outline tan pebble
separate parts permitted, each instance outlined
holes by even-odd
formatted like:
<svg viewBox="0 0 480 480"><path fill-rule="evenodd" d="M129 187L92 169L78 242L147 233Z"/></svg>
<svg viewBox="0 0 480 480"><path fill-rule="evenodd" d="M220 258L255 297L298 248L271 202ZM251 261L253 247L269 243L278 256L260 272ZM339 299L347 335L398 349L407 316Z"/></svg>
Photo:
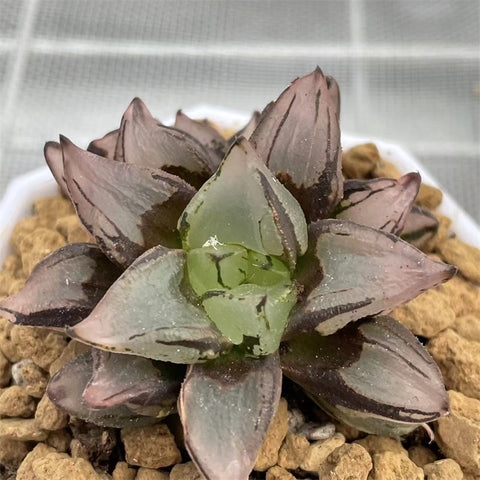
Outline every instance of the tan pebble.
<svg viewBox="0 0 480 480"><path fill-rule="evenodd" d="M13 324L6 319L0 317L0 349L6 358L12 363L19 361L22 357L18 351L17 346L14 342L11 337L11 332L13 328Z"/></svg>
<svg viewBox="0 0 480 480"><path fill-rule="evenodd" d="M66 452L70 448L70 444L72 439L70 434L65 428L60 430L54 431L49 432L48 436L46 440L46 444L54 448L60 452Z"/></svg>
<svg viewBox="0 0 480 480"><path fill-rule="evenodd" d="M3 272L0 272L0 295L3 297L8 297L11 285L11 284L17 280L12 274L5 272L1 271Z"/></svg>
<svg viewBox="0 0 480 480"><path fill-rule="evenodd" d="M95 468L95 471L99 477L99 480L112 480L112 476L103 470L99 469L100 468Z"/></svg>
<svg viewBox="0 0 480 480"><path fill-rule="evenodd" d="M66 238L68 243L94 243L94 239L82 224L79 219L77 215L72 215L66 216L58 219L55 225L55 229L60 233Z"/></svg>
<svg viewBox="0 0 480 480"><path fill-rule="evenodd" d="M2 272L8 273L10 275L15 278L23 277L23 272L20 255L13 253L7 256L4 261L2 268Z"/></svg>
<svg viewBox="0 0 480 480"><path fill-rule="evenodd" d="M29 419L9 418L7 419L0 419L0 438L6 438L25 441L42 441L46 440L48 433L37 426L34 419Z"/></svg>
<svg viewBox="0 0 480 480"><path fill-rule="evenodd" d="M290 469L292 470L297 469L304 460L310 445L309 441L302 435L299 435L288 432L278 454L278 465L286 469Z"/></svg>
<svg viewBox="0 0 480 480"><path fill-rule="evenodd" d="M67 427L68 415L53 404L46 394L45 394L38 404L35 414L35 420L38 426L45 430L54 431Z"/></svg>
<svg viewBox="0 0 480 480"><path fill-rule="evenodd" d="M21 441L8 439L0 439L0 464L9 466L18 467L28 453L31 447L30 447L29 443Z"/></svg>
<svg viewBox="0 0 480 480"><path fill-rule="evenodd" d="M11 386L3 391L3 392L0 396L0 415L11 417L17 417L28 418L33 417L36 408L36 404L33 398L27 393L23 387L17 386Z"/></svg>
<svg viewBox="0 0 480 480"><path fill-rule="evenodd" d="M178 464L173 467L170 473L170 480L204 480L205 478L197 469L193 462L188 462L183 464Z"/></svg>
<svg viewBox="0 0 480 480"><path fill-rule="evenodd" d="M333 422L338 433L342 433L345 437L347 442L350 442L359 438L362 434L359 430L354 427L350 426L338 421L334 420Z"/></svg>
<svg viewBox="0 0 480 480"><path fill-rule="evenodd" d="M444 459L425 465L423 468L426 478L426 480L463 480L463 474L461 469L457 462L452 459Z"/></svg>
<svg viewBox="0 0 480 480"><path fill-rule="evenodd" d="M117 462L114 470L112 473L112 480L135 480L136 475L136 471L134 468L130 468L126 462Z"/></svg>
<svg viewBox="0 0 480 480"><path fill-rule="evenodd" d="M46 455L55 451L54 449L42 443L38 443L35 447L25 458L21 464L17 472L17 476L16 480L38 480L34 474L32 465L35 460L45 457Z"/></svg>
<svg viewBox="0 0 480 480"><path fill-rule="evenodd" d="M454 310L451 308L449 296L443 292L438 290L433 289L427 291L414 299L398 308L393 311L393 316L416 335L423 336L429 338L452 325L456 318Z"/></svg>
<svg viewBox="0 0 480 480"><path fill-rule="evenodd" d="M345 442L345 438L341 433L336 433L334 436L326 440L316 442L310 445L303 462L301 463L300 468L309 472L316 472L319 470L320 466L334 450L342 446Z"/></svg>
<svg viewBox="0 0 480 480"><path fill-rule="evenodd" d="M415 203L421 206L430 210L434 210L441 204L443 197L442 191L439 189L428 184L422 183L419 190Z"/></svg>
<svg viewBox="0 0 480 480"><path fill-rule="evenodd" d="M18 222L15 227L10 238L10 242L16 251L20 252L20 244L24 238L32 233L36 230L40 228L45 228L50 226L51 222L49 218L37 215L29 217L23 219ZM22 266L22 272L23 270L23 264Z"/></svg>
<svg viewBox="0 0 480 480"><path fill-rule="evenodd" d="M473 341L480 342L480 314L467 314L467 315L457 318L451 328L456 331L459 335L468 340Z"/></svg>
<svg viewBox="0 0 480 480"><path fill-rule="evenodd" d="M46 228L39 228L33 232L24 236L18 246L21 255L23 270L27 276L29 276L36 264L42 260L51 253L67 244L65 240L57 231Z"/></svg>
<svg viewBox="0 0 480 480"><path fill-rule="evenodd" d="M439 367L443 375L444 381L447 388L457 390L471 397L480 399L480 343L467 340L459 335L450 328L439 334L428 342L427 348Z"/></svg>
<svg viewBox="0 0 480 480"><path fill-rule="evenodd" d="M437 250L445 261L458 267L459 270L464 277L476 284L480 284L480 249L466 243L457 238L451 238L444 241L437 245Z"/></svg>
<svg viewBox="0 0 480 480"><path fill-rule="evenodd" d="M397 439L389 437L377 435L369 435L365 437L354 442L360 445L366 449L370 455L372 455L389 451L397 453L401 453L408 456L407 450L402 446L401 442Z"/></svg>
<svg viewBox="0 0 480 480"><path fill-rule="evenodd" d="M64 480L68 479L83 480L100 480L99 476L95 471L91 463L82 458L72 458L68 455L63 453L50 453L45 456L37 459L32 462L32 469L34 474L38 480Z"/></svg>
<svg viewBox="0 0 480 480"><path fill-rule="evenodd" d="M39 199L34 202L34 211L40 216L46 217L52 220L69 215L75 214L75 210L70 200L69 200L59 195L52 197L46 197Z"/></svg>
<svg viewBox="0 0 480 480"><path fill-rule="evenodd" d="M17 347L18 351L22 353L23 358L29 358L44 370L48 370L51 363L59 357L66 345L66 339L63 334L39 328L19 326L15 325L10 332L11 338Z"/></svg>
<svg viewBox="0 0 480 480"><path fill-rule="evenodd" d="M24 359L12 365L12 377L14 384L24 387L26 392L31 396L37 398L41 398L45 392L48 381L48 375L30 359Z"/></svg>
<svg viewBox="0 0 480 480"><path fill-rule="evenodd" d="M277 411L270 425L265 439L259 452L254 466L254 470L259 471L265 471L277 463L279 451L288 431L288 408L287 401L281 397Z"/></svg>
<svg viewBox="0 0 480 480"><path fill-rule="evenodd" d="M9 286L8 293L9 296L19 292L23 287L25 284L26 280L22 278L23 279L16 279L11 282Z"/></svg>
<svg viewBox="0 0 480 480"><path fill-rule="evenodd" d="M85 460L89 460L89 456L88 451L84 444L79 440L75 438L71 440L70 445L70 455L74 458L84 458Z"/></svg>
<svg viewBox="0 0 480 480"><path fill-rule="evenodd" d="M83 353L90 351L91 347L75 340L71 340L66 346L58 358L52 362L50 366L49 371L50 376L52 376L61 368L67 363L72 360L76 357Z"/></svg>
<svg viewBox="0 0 480 480"><path fill-rule="evenodd" d="M475 473L480 472L480 401L466 396L461 393L453 391L449 391L450 405L450 415L440 418L436 423L436 440L443 454L447 457L454 459L466 472Z"/></svg>
<svg viewBox="0 0 480 480"><path fill-rule="evenodd" d="M157 470L141 467L140 467L137 472L137 476L136 474L135 480L169 480L170 476L169 477L169 473Z"/></svg>
<svg viewBox="0 0 480 480"><path fill-rule="evenodd" d="M274 466L269 469L266 474L266 480L296 480L296 477L295 477L289 472L285 469L279 466Z"/></svg>
<svg viewBox="0 0 480 480"><path fill-rule="evenodd" d="M11 377L11 364L2 352L0 349L0 388L9 385Z"/></svg>
<svg viewBox="0 0 480 480"><path fill-rule="evenodd" d="M436 288L437 289L445 292L450 297L451 301L450 303L457 317L463 316L472 313L480 313L480 289L474 285L457 275L447 282Z"/></svg>
<svg viewBox="0 0 480 480"><path fill-rule="evenodd" d="M318 473L319 477L323 480L367 480L368 475L372 468L372 460L366 449L359 445L355 444L345 444L333 451L327 458L325 462L321 464Z"/></svg>
<svg viewBox="0 0 480 480"><path fill-rule="evenodd" d="M371 143L365 143L367 144L358 145L344 152L342 156L342 167L344 175L348 178L355 179L363 179L370 178L377 164L381 162L380 154L375 144Z"/></svg>
<svg viewBox="0 0 480 480"><path fill-rule="evenodd" d="M384 451L384 452L373 455L373 468L368 477L368 480L398 480L402 479L409 480L424 480L424 474L422 469L414 464L405 454L391 451Z"/></svg>
<svg viewBox="0 0 480 480"><path fill-rule="evenodd" d="M429 240L421 249L427 252L431 252L435 250L437 245L445 240L451 236L451 228L452 220L448 217L437 212L435 212L435 216L436 216L439 222L438 230L434 237Z"/></svg>
<svg viewBox="0 0 480 480"><path fill-rule="evenodd" d="M372 176L376 178L389 178L398 179L401 175L401 174L397 167L392 163L382 159L381 161L376 164L375 168L372 173Z"/></svg>
<svg viewBox="0 0 480 480"><path fill-rule="evenodd" d="M480 480L480 474L474 474L466 472L463 472L463 480Z"/></svg>
<svg viewBox="0 0 480 480"><path fill-rule="evenodd" d="M121 430L121 437L125 447L126 457L127 462L131 465L141 466L156 469L173 465L181 461L181 455L173 436L167 426L163 424L155 424L157 425L135 428L125 428Z"/></svg>
<svg viewBox="0 0 480 480"><path fill-rule="evenodd" d="M436 454L430 449L422 445L416 445L408 448L408 455L411 460L418 466L422 468L427 464L432 463L437 460Z"/></svg>

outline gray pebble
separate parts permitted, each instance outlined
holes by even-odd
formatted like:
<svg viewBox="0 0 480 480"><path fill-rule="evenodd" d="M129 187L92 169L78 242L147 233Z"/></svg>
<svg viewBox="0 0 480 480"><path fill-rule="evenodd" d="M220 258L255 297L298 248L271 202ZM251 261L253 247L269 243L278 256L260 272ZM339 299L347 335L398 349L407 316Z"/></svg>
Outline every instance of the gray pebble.
<svg viewBox="0 0 480 480"><path fill-rule="evenodd" d="M325 440L332 437L335 433L335 425L332 423L321 424L312 422L308 422L301 426L297 433L303 435L310 441Z"/></svg>

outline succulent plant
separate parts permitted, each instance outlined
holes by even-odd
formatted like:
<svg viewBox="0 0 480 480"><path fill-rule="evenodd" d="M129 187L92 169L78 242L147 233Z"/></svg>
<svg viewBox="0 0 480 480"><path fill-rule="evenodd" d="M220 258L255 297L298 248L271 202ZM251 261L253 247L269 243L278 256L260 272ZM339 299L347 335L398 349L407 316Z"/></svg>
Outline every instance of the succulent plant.
<svg viewBox="0 0 480 480"><path fill-rule="evenodd" d="M37 264L22 291L1 301L0 311L15 324L63 329L71 337L94 347L65 365L51 380L47 392L53 402L73 415L97 424L116 427L149 424L178 410L183 425L186 449L208 480L248 478L279 402L283 374L300 385L319 406L345 423L371 433L400 435L448 413L448 400L438 367L414 335L387 314L394 308L453 276L456 268L433 260L399 237L410 217L410 237L418 238L435 227L434 220L417 209L410 214L421 179L415 172L394 179L342 180L339 117L340 94L336 81L318 69L296 80L229 142L207 122L197 122L178 112L174 128L157 122L139 99L134 99L124 114L119 129L91 143L85 152L65 138L45 144L45 157L63 192L72 200L79 217L96 242L66 245Z"/></svg>

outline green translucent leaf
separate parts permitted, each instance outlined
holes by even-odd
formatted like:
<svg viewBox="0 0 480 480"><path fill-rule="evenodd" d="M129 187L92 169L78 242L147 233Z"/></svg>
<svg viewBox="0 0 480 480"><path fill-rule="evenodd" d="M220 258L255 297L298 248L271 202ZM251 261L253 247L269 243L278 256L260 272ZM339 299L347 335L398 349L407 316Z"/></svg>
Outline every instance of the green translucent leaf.
<svg viewBox="0 0 480 480"><path fill-rule="evenodd" d="M281 282L285 282L290 280L290 272L283 262L274 257L263 255L257 252L249 251L249 262L248 283L252 283L257 285L268 286L274 285Z"/></svg>
<svg viewBox="0 0 480 480"><path fill-rule="evenodd" d="M244 342L248 349L255 355L265 355L276 351L285 328L290 310L296 302L296 286L292 283L288 283L267 287L250 284L241 285L231 290L227 290L211 292L203 301L203 305L209 317L216 325L222 334L234 344L240 344Z"/></svg>
<svg viewBox="0 0 480 480"><path fill-rule="evenodd" d="M217 171L199 191L186 207L179 221L179 227L182 237L183 247L187 250L201 247L214 239L223 244L237 244L266 255L272 255L284 258L292 269L296 263L297 254L303 254L307 246L307 235L306 222L300 206L294 198L276 179L257 155L247 140L242 137L231 149Z"/></svg>

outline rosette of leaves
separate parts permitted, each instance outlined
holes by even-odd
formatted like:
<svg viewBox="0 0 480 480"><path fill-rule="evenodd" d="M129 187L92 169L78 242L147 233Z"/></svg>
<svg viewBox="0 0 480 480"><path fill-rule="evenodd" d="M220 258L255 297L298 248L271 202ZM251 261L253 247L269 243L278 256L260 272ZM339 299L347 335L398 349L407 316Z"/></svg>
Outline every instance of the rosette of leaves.
<svg viewBox="0 0 480 480"><path fill-rule="evenodd" d="M63 329L72 337L94 348L65 365L51 380L47 392L53 402L73 415L98 424L118 427L154 422L178 409L189 454L206 479L248 479L281 395L282 373L299 384L318 405L345 423L370 433L400 435L448 413L448 400L438 367L417 339L387 313L422 292L451 278L455 268L433 260L400 238L420 184L419 174L411 173L399 178L344 182L341 171L338 85L318 69L296 80L228 143L208 122L195 122L179 111L174 127L168 127L155 120L141 101L135 98L125 113L118 129L91 143L86 152L61 136L60 143L47 142L44 155L63 192L70 197L82 222L96 243L70 244L51 254L36 266L22 291L0 302L1 313L17 324ZM410 231L422 232L422 212L416 211Z"/></svg>

